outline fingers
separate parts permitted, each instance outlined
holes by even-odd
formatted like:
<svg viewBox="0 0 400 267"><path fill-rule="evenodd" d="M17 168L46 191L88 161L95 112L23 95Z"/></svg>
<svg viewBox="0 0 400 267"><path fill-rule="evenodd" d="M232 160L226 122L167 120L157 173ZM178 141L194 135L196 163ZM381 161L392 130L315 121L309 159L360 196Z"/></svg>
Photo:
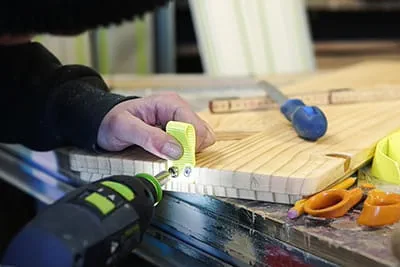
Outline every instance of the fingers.
<svg viewBox="0 0 400 267"><path fill-rule="evenodd" d="M200 151L210 146L215 143L215 135L213 131L209 125L196 114L190 111L191 110L181 109L177 110L177 111L173 120L178 121L180 121L190 123L195 127L196 131L196 142L197 140L196 147L199 152Z"/></svg>
<svg viewBox="0 0 400 267"><path fill-rule="evenodd" d="M215 135L210 126L195 113L191 109L188 103L175 93L165 93L154 97L154 102L155 114L157 114L157 120L164 126L171 120L184 122L192 124L195 128L196 132L196 149L200 151L209 146L215 143Z"/></svg>
<svg viewBox="0 0 400 267"><path fill-rule="evenodd" d="M183 152L180 144L171 136L156 126L160 125L165 128L166 124L171 120L189 123L193 125L196 131L196 150L200 151L209 146L215 143L215 135L210 126L195 113L185 101L176 94L167 93L123 102L114 107L105 117L102 122L98 134L98 145L104 149L111 151L119 151L133 145L138 145L153 154L162 158L175 160L180 158Z"/></svg>
<svg viewBox="0 0 400 267"><path fill-rule="evenodd" d="M127 111L118 113L114 116L112 116L104 123L108 125L104 129L100 128L100 131L107 131L104 135L108 136L107 140L99 143L99 145L108 150L114 151L118 151L133 145L137 145L151 153L161 158L175 160L180 158L183 152L180 144L172 137L159 128L147 124L141 120L135 117Z"/></svg>

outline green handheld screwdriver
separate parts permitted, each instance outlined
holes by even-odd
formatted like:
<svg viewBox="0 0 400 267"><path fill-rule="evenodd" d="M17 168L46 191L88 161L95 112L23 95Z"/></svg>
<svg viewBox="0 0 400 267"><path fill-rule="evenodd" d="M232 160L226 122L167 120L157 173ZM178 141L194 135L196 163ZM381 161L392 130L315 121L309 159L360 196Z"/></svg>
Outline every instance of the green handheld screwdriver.
<svg viewBox="0 0 400 267"><path fill-rule="evenodd" d="M181 174L187 178L191 173L191 168L195 166L195 149L196 139L194 126L186 123L170 121L167 125L167 133L176 138L183 148L183 154L181 158L175 161L167 161L165 170L154 176L144 173L133 176L120 175L108 177L91 184L85 185L71 192L40 213L30 222L21 231L12 241L7 249L2 261L3 265L23 267L93 267L111 266L126 256L141 243L144 233L148 227L154 215L154 208L162 199L162 186L168 182L170 178L178 178Z"/></svg>
<svg viewBox="0 0 400 267"><path fill-rule="evenodd" d="M26 225L12 241L5 253L1 264L9 266L28 267L50 267L54 266L63 267L110 266L115 264L120 259L125 257L142 242L143 235L153 218L155 206L162 200L162 187L172 175L176 175L174 167L153 176L145 173L132 176L121 175L108 177L91 184L83 186L69 193L42 212Z"/></svg>

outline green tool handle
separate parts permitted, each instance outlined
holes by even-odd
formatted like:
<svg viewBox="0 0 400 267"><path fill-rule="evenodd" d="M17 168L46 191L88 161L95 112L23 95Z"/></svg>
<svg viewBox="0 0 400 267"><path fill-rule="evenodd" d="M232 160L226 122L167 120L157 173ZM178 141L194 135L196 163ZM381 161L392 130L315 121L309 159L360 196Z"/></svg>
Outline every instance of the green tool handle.
<svg viewBox="0 0 400 267"><path fill-rule="evenodd" d="M28 267L48 267L53 266L66 267L112 266L117 262L128 255L141 243L144 233L149 226L154 214L155 205L162 199L162 190L157 178L148 174L138 174L134 176L111 176L91 184L83 186L71 192L36 216L32 221L28 223L18 235L13 239L4 256L1 263L8 266Z"/></svg>

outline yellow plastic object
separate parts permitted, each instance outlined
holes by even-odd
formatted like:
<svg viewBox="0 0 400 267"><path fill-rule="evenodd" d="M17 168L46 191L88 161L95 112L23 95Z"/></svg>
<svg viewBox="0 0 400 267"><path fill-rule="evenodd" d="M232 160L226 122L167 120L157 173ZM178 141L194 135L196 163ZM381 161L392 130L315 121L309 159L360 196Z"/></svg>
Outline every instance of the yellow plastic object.
<svg viewBox="0 0 400 267"><path fill-rule="evenodd" d="M176 167L179 171L179 175L182 173L189 177L191 169L196 165L195 151L196 153L196 134L193 125L186 123L174 121L169 121L166 127L166 132L175 138L181 145L183 149L182 157L178 160L172 161L172 160L167 162L168 168L172 167Z"/></svg>
<svg viewBox="0 0 400 267"><path fill-rule="evenodd" d="M375 153L372 164L371 169L371 175L381 180L391 183L396 184L400 184L400 130L386 137L379 141L376 147Z"/></svg>
<svg viewBox="0 0 400 267"><path fill-rule="evenodd" d="M357 186L361 188L366 192L363 193L368 193L368 191L375 189L377 189L386 192L396 193L400 194L400 186L397 184L391 183L381 179L379 179L371 174L371 166L364 166L358 170L358 175L357 173L358 179ZM367 184L367 186L364 185Z"/></svg>

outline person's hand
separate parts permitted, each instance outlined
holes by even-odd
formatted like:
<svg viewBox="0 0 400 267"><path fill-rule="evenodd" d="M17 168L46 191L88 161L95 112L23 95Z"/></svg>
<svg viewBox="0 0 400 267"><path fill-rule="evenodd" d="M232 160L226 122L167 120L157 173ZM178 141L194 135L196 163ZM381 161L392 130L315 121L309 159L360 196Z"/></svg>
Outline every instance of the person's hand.
<svg viewBox="0 0 400 267"><path fill-rule="evenodd" d="M166 159L179 159L182 154L182 149L178 141L160 128L165 129L166 124L171 120L184 122L192 124L195 128L196 132L196 149L199 151L215 143L215 136L209 125L190 109L190 105L186 102L175 93L165 93L157 95L125 101L115 106L104 118L99 129L97 142L99 146L104 149L110 151L120 151L132 145L137 145L157 156Z"/></svg>

